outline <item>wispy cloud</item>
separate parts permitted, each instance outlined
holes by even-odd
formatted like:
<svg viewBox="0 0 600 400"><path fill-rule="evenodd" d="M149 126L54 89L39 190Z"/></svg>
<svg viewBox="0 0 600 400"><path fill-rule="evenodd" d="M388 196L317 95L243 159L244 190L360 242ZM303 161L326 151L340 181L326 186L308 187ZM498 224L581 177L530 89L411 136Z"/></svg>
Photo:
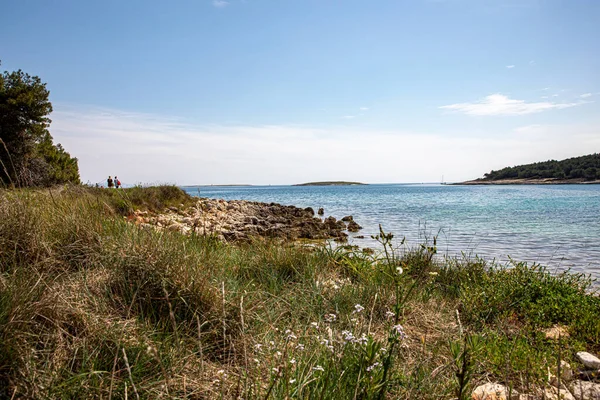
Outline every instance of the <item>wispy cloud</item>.
<svg viewBox="0 0 600 400"><path fill-rule="evenodd" d="M583 102L575 103L530 102L523 100L516 100L500 94L492 94L478 101L470 103L458 103L439 107L442 109L463 113L468 115L485 116L516 115L520 115L536 113L554 109L561 109L568 108L583 104Z"/></svg>
<svg viewBox="0 0 600 400"><path fill-rule="evenodd" d="M515 65L507 65L506 68L510 69L515 68Z"/></svg>
<svg viewBox="0 0 600 400"><path fill-rule="evenodd" d="M588 98L592 96L592 93L584 93L586 94L581 94L580 97L583 98Z"/></svg>
<svg viewBox="0 0 600 400"><path fill-rule="evenodd" d="M533 65L532 66L536 64L537 63L533 60L531 60L530 62L529 60L529 65Z"/></svg>
<svg viewBox="0 0 600 400"><path fill-rule="evenodd" d="M363 111L369 110L369 107L360 107L360 110Z"/></svg>
<svg viewBox="0 0 600 400"><path fill-rule="evenodd" d="M347 115L342 117L344 119L352 119L356 117L355 115Z"/></svg>
<svg viewBox="0 0 600 400"><path fill-rule="evenodd" d="M488 130L449 135L446 126L443 133L369 129L344 126L322 128L288 125L204 125L169 116L137 113L93 107L71 106L55 103L51 131L56 142L61 142L71 154L77 157L83 181L101 182L109 175L118 175L124 183L150 183L165 182L182 184L223 183L285 184L316 180L355 180L367 182L413 182L438 181L441 174L452 180L462 180L474 178L491 169L551 158L560 159L588 153L590 148L599 148L600 142L597 125L534 126L513 131L498 131L492 136ZM348 159L361 159L361 168L348 168ZM422 163L423 154L427 154L430 162ZM416 172L413 165L421 165Z"/></svg>
<svg viewBox="0 0 600 400"><path fill-rule="evenodd" d="M222 0L213 0L212 2L213 6L219 8L223 8L229 5L230 4L228 1Z"/></svg>

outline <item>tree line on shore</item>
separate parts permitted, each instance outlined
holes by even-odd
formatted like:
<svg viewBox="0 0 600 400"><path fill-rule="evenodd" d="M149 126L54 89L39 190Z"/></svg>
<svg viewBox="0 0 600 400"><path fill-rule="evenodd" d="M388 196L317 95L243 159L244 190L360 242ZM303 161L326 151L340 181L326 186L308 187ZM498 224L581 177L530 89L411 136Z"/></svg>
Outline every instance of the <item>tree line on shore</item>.
<svg viewBox="0 0 600 400"><path fill-rule="evenodd" d="M0 76L0 186L6 187L11 186L23 187L40 186L49 186L68 182L75 183L80 183L78 164L77 158L71 157L61 144L54 144L49 129L51 121L48 116L52 111L52 106L49 100L49 91L39 77L30 75L20 70L10 72L5 70Z"/></svg>
<svg viewBox="0 0 600 400"><path fill-rule="evenodd" d="M587 181L600 180L600 154L594 152L594 154L571 158L559 161L553 160L511 167L506 167L500 170L494 171L484 174L483 180L520 179L545 179L549 178L560 179L583 179Z"/></svg>

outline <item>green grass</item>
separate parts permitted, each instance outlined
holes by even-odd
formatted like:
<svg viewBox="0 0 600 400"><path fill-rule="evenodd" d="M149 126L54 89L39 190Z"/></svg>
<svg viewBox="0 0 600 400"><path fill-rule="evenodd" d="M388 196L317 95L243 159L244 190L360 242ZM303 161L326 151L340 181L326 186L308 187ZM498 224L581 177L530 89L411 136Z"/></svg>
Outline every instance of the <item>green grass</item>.
<svg viewBox="0 0 600 400"><path fill-rule="evenodd" d="M587 277L568 273L552 275L541 267L515 263L508 268L474 260L434 261L435 244L409 249L402 246L392 251L388 245L399 242L382 233L379 239L388 246L388 254L369 254L347 248L318 247L262 240L228 246L212 238L143 230L122 218L133 209L156 211L194 204L194 200L175 187L139 188L112 190L69 187L51 191L17 190L0 193L0 398L139 398L352 399L404 398L409 399L462 398L477 383L492 379L523 391L540 384L559 358L571 361L576 350L600 351L598 298L590 295L591 283ZM556 324L566 326L570 334L558 343L546 339L540 329ZM399 335L399 323L407 337Z"/></svg>

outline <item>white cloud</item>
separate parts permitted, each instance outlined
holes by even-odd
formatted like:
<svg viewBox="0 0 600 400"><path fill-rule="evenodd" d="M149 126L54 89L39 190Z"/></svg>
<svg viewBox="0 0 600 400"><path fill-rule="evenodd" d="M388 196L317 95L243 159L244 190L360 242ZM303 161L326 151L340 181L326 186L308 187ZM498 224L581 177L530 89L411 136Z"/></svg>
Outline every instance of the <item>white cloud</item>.
<svg viewBox="0 0 600 400"><path fill-rule="evenodd" d="M288 184L317 180L354 180L368 182L438 182L442 173L449 182L475 178L492 169L553 158L560 159L589 153L589 149L600 149L599 125L530 126L514 130L490 132L496 127L494 123L478 132L451 134L446 126L440 130L444 133L350 128L346 126L320 128L284 125L232 126L192 124L177 118L91 107L67 106L55 102L51 132L56 142L61 143L73 156L78 157L82 181L103 182L108 175L118 175L124 183L226 184L231 183L272 184ZM355 167L349 167L350 160L361 160ZM429 161L422 163L425 156Z"/></svg>
<svg viewBox="0 0 600 400"><path fill-rule="evenodd" d="M352 119L356 117L353 115L347 115L342 117L344 119Z"/></svg>
<svg viewBox="0 0 600 400"><path fill-rule="evenodd" d="M360 107L360 110L363 111L369 110L369 108L367 107Z"/></svg>
<svg viewBox="0 0 600 400"><path fill-rule="evenodd" d="M213 0L212 2L213 6L219 8L223 8L229 5L230 4L228 1L222 0Z"/></svg>
<svg viewBox="0 0 600 400"><path fill-rule="evenodd" d="M592 93L584 93L586 94L581 94L580 97L583 98L588 98L592 96Z"/></svg>
<svg viewBox="0 0 600 400"><path fill-rule="evenodd" d="M529 63L529 65L535 65L536 64L534 60L531 60Z"/></svg>
<svg viewBox="0 0 600 400"><path fill-rule="evenodd" d="M515 68L515 65L507 65L506 68L510 69Z"/></svg>
<svg viewBox="0 0 600 400"><path fill-rule="evenodd" d="M450 110L463 113L469 115L485 116L508 115L520 115L536 113L553 109L561 109L573 107L584 103L575 103L533 102L529 103L524 100L517 100L511 99L504 95L498 94L492 94L476 102L468 103L459 103L439 107L442 109Z"/></svg>

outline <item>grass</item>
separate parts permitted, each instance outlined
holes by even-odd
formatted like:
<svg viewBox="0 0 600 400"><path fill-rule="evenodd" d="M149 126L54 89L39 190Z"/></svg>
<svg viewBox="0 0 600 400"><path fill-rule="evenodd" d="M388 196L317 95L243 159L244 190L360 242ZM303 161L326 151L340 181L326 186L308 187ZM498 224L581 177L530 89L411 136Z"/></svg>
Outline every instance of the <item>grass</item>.
<svg viewBox="0 0 600 400"><path fill-rule="evenodd" d="M110 190L71 187L50 191L17 190L0 193L0 398L123 398L366 399L400 398L411 399L466 398L473 386L492 379L524 392L543 383L548 369L560 359L571 361L576 350L600 351L600 299L590 294L592 283L586 276L568 273L552 275L540 266L518 263L508 266L489 265L479 259L435 261L435 243L408 250L383 231L379 237L388 253L366 254L355 249L306 246L261 240L234 246L222 244L213 238L142 230L122 217L137 208L155 211L194 204L192 199L175 187L140 188ZM541 329L557 324L567 327L569 335L558 342L545 339Z"/></svg>

